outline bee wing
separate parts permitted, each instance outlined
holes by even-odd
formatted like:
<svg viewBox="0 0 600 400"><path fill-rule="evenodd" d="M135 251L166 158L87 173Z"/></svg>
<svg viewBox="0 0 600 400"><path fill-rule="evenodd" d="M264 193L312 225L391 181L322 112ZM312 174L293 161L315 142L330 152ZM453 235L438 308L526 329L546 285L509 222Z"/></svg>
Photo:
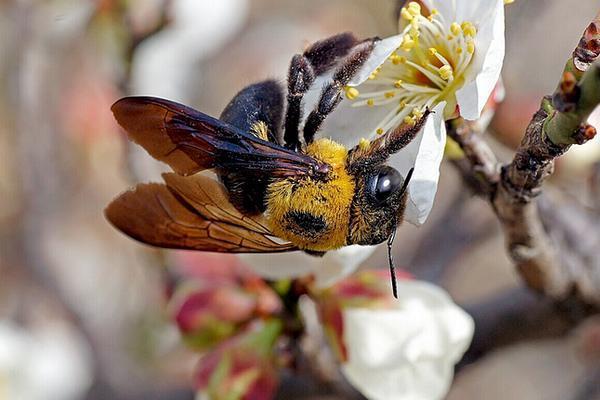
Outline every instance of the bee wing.
<svg viewBox="0 0 600 400"><path fill-rule="evenodd" d="M283 177L326 174L328 170L327 165L306 155L294 152L276 144L262 140L229 124L180 104L162 99L150 97L127 97L118 101L111 107L118 123L125 129L132 140L143 147L155 158L168 164L180 175L190 175L202 170L212 168L237 169L261 175L267 175L275 177Z"/></svg>
<svg viewBox="0 0 600 400"><path fill-rule="evenodd" d="M184 201L203 217L209 220L218 221L227 221L251 231L266 235L272 235L262 215L244 215L233 206L228 199L228 195L221 184L214 179L206 175L198 174L193 176L185 177L172 173L166 173L162 175L168 187L176 196Z"/></svg>
<svg viewBox="0 0 600 400"><path fill-rule="evenodd" d="M120 195L105 210L106 217L114 226L129 236L146 244L168 248L230 253L271 253L298 250L290 243L277 241L257 218L244 217L224 198L222 191L216 195L207 195L213 188L207 188L200 194L189 199L182 199L178 192L183 191L187 197L191 196L187 189L196 188L194 181L190 184L177 181L175 190L163 184L140 184L134 189Z"/></svg>

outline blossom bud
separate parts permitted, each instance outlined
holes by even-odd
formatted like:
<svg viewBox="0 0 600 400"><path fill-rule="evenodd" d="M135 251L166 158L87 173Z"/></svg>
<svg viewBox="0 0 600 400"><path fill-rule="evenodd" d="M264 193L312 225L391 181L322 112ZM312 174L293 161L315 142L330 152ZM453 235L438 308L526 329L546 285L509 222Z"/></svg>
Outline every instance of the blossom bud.
<svg viewBox="0 0 600 400"><path fill-rule="evenodd" d="M246 332L228 341L224 342L213 351L204 356L200 361L195 377L195 388L203 398L214 400L251 400L255 399L268 400L274 398L278 385L278 377L273 349L276 341L280 335L282 327L280 321L273 320L255 324Z"/></svg>

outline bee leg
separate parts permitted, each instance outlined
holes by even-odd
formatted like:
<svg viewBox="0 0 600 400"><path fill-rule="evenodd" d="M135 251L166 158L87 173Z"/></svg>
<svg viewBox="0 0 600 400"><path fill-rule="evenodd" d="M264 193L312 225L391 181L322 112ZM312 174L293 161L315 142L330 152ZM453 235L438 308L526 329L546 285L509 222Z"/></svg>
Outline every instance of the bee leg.
<svg viewBox="0 0 600 400"><path fill-rule="evenodd" d="M334 73L332 81L326 85L323 89L318 103L314 110L309 114L304 127L304 139L307 144L312 142L316 133L320 128L323 122L328 115L333 112L342 99L342 91L347 84L358 71L366 61L372 52L375 40L371 39L363 42L355 46L340 66Z"/></svg>
<svg viewBox="0 0 600 400"><path fill-rule="evenodd" d="M304 55L297 54L292 59L289 70L288 79L287 109L285 116L285 128L284 139L286 147L296 151L300 147L299 132L299 125L302 118L303 111L302 106L302 100L305 94L313 83L315 79L315 74L310 62Z"/></svg>
<svg viewBox="0 0 600 400"><path fill-rule="evenodd" d="M335 65L339 58L345 57L358 42L355 36L349 32L336 35L330 37L314 43L310 47L305 50L304 55L310 62L316 75L321 75Z"/></svg>

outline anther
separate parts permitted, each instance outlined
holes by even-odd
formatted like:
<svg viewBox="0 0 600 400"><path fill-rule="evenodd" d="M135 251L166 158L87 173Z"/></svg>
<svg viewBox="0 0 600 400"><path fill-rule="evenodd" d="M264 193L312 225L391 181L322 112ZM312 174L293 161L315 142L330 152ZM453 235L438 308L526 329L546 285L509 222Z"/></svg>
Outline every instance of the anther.
<svg viewBox="0 0 600 400"><path fill-rule="evenodd" d="M406 20L410 21L414 18L412 14L405 8L403 7L401 10L401 17L405 19Z"/></svg>
<svg viewBox="0 0 600 400"><path fill-rule="evenodd" d="M405 51L409 51L412 50L416 43L415 42L409 35L405 35L403 39L403 41L400 47L401 47L401 49Z"/></svg>
<svg viewBox="0 0 600 400"><path fill-rule="evenodd" d="M473 54L475 50L475 45L473 41L468 41L467 44L467 51L471 54Z"/></svg>
<svg viewBox="0 0 600 400"><path fill-rule="evenodd" d="M356 99L358 97L360 93L356 88L352 87L346 87L345 90L345 92L347 99L352 100Z"/></svg>
<svg viewBox="0 0 600 400"><path fill-rule="evenodd" d="M369 149L370 145L370 141L364 138L361 138L359 142L359 147L361 150L365 150L365 151Z"/></svg>
<svg viewBox="0 0 600 400"><path fill-rule="evenodd" d="M453 22L450 27L450 30L454 36L458 36L461 32L461 28L459 24L455 22Z"/></svg>
<svg viewBox="0 0 600 400"><path fill-rule="evenodd" d="M413 1L408 4L408 10L413 16L417 16L421 14L421 6L416 2Z"/></svg>
<svg viewBox="0 0 600 400"><path fill-rule="evenodd" d="M453 70L451 66L449 65L443 65L439 70L439 74L442 79L447 81L451 79L453 75Z"/></svg>

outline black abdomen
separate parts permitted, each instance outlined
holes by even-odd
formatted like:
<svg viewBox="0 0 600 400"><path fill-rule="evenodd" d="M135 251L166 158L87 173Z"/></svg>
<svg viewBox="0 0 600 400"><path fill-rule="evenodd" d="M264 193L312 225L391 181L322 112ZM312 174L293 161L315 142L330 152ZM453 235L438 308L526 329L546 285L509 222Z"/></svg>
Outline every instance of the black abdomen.
<svg viewBox="0 0 600 400"><path fill-rule="evenodd" d="M250 85L240 91L230 102L221 114L220 119L248 133L255 133L256 128L260 122L266 127L266 138L272 142L281 144L281 130L284 107L284 95L281 87L275 80L269 80ZM270 176L258 177L235 170L218 170L217 174L228 191L231 203L242 212L250 214L258 214L264 212L266 208L266 190L270 180Z"/></svg>

